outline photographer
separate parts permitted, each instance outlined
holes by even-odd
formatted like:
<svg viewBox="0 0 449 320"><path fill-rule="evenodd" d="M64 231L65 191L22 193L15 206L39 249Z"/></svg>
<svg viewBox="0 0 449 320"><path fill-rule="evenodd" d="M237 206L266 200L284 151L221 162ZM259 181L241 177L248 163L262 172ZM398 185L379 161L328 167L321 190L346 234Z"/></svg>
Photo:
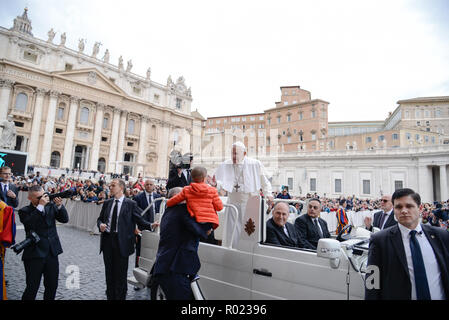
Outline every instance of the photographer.
<svg viewBox="0 0 449 320"><path fill-rule="evenodd" d="M192 180L190 174L191 169L191 165L193 161L193 155L186 155L183 157L177 155L176 160L173 156L170 162L170 168L169 175L166 187L167 190L177 187L182 187L186 186L190 184Z"/></svg>
<svg viewBox="0 0 449 320"><path fill-rule="evenodd" d="M36 243L35 241L25 248L22 257L24 264L26 275L26 287L21 300L34 300L39 288L42 276L44 276L44 284L45 288L44 295L44 300L54 300L58 284L59 266L58 255L63 252L56 228L56 221L63 223L67 223L69 219L68 214L65 208L62 204L62 198L56 197L51 203L48 194L44 194L43 187L35 185L30 188L28 194L29 205L19 210L20 220L23 224L28 238L33 232L37 234L40 240Z"/></svg>

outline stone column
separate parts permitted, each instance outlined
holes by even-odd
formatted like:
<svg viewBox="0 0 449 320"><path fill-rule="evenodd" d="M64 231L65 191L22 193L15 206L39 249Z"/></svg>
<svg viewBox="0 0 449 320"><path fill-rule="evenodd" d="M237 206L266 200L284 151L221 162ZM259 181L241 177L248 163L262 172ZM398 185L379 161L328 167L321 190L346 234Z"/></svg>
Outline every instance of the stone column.
<svg viewBox="0 0 449 320"><path fill-rule="evenodd" d="M162 127L159 131L160 134L158 138L158 149L159 151L158 156L157 175L161 178L168 178L168 172L169 152L173 147L173 141L170 141L170 126L167 122L162 123Z"/></svg>
<svg viewBox="0 0 449 320"><path fill-rule="evenodd" d="M28 155L28 160L31 165L37 164L37 157L39 145L40 132L42 117L43 103L46 92L46 90L38 88L36 91L36 98L34 110L33 115L31 133L29 144Z"/></svg>
<svg viewBox="0 0 449 320"><path fill-rule="evenodd" d="M71 168L73 159L74 149L74 145L73 145L76 128L77 110L78 112L79 102L80 98L78 97L72 96L70 100L70 106L67 126L66 131L66 136L64 148L62 167L65 168Z"/></svg>
<svg viewBox="0 0 449 320"><path fill-rule="evenodd" d="M144 116L142 116L140 126L141 124L140 131L139 144L138 163L142 164L146 163L146 157L147 149L146 151L147 131L147 126L149 119L148 117ZM138 166L138 173L141 173L142 176L145 176L145 166Z"/></svg>
<svg viewBox="0 0 449 320"><path fill-rule="evenodd" d="M54 125L56 112L56 108L58 97L60 93L52 90L50 93L50 99L49 106L47 112L46 124L45 129L43 144L41 155L41 165L45 166L49 166L50 164L51 153L51 149L54 131Z"/></svg>
<svg viewBox="0 0 449 320"><path fill-rule="evenodd" d="M92 151L90 161L89 170L95 170L95 172L98 168L98 163L100 147L102 128L102 126L104 110L105 105L100 103L97 106L94 133Z"/></svg>
<svg viewBox="0 0 449 320"><path fill-rule="evenodd" d="M117 160L118 162L122 162L124 161L123 154L123 150L125 139L125 132L127 119L128 111L122 111L122 113L120 119L120 126L118 139L117 156ZM122 171L123 165L119 163L116 169L117 173L121 173Z"/></svg>
<svg viewBox="0 0 449 320"><path fill-rule="evenodd" d="M432 171L431 167L430 167L425 164L420 164L418 167L418 182L417 189L419 189L414 191L416 191L420 194L422 202L429 202L429 203L434 201L433 196L433 186Z"/></svg>
<svg viewBox="0 0 449 320"><path fill-rule="evenodd" d="M449 197L448 190L448 186L447 173L446 164L444 164L439 166L440 174L440 201L446 201Z"/></svg>
<svg viewBox="0 0 449 320"><path fill-rule="evenodd" d="M0 122L4 120L6 120L8 112L9 103L12 89L14 82L10 80L6 79L2 80L0 80Z"/></svg>
<svg viewBox="0 0 449 320"><path fill-rule="evenodd" d="M117 149L118 137L120 122L120 116L121 110L116 108L115 110L114 108L114 113L112 126L112 130L110 146L109 155L109 171L113 173L117 173L116 163L117 155Z"/></svg>

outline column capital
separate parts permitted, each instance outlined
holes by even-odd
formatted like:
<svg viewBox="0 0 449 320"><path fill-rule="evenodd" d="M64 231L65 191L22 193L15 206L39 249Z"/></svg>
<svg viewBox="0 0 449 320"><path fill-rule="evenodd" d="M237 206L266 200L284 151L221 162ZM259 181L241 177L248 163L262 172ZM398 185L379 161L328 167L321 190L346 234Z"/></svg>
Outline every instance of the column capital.
<svg viewBox="0 0 449 320"><path fill-rule="evenodd" d="M77 103L82 99L79 97L75 96L71 96L70 99L71 103Z"/></svg>
<svg viewBox="0 0 449 320"><path fill-rule="evenodd" d="M121 115L119 114L123 111L119 108L115 107L113 109L114 114L116 114Z"/></svg>
<svg viewBox="0 0 449 320"><path fill-rule="evenodd" d="M58 98L61 93L57 91L53 90L50 90L49 93L50 97L53 98Z"/></svg>
<svg viewBox="0 0 449 320"><path fill-rule="evenodd" d="M46 89L40 88L36 88L36 92L37 96L44 96L48 91Z"/></svg>
<svg viewBox="0 0 449 320"><path fill-rule="evenodd" d="M143 115L141 117L141 121L143 122L147 122L147 124L150 120L151 119L147 116Z"/></svg>
<svg viewBox="0 0 449 320"><path fill-rule="evenodd" d="M12 89L13 85L14 85L14 81L7 79L0 79L0 87L5 87L11 89Z"/></svg>
<svg viewBox="0 0 449 320"><path fill-rule="evenodd" d="M106 105L102 103L98 103L96 104L97 110L98 111L104 111L104 110L106 106Z"/></svg>
<svg viewBox="0 0 449 320"><path fill-rule="evenodd" d="M126 110L121 110L121 114L123 117L127 117L130 112Z"/></svg>

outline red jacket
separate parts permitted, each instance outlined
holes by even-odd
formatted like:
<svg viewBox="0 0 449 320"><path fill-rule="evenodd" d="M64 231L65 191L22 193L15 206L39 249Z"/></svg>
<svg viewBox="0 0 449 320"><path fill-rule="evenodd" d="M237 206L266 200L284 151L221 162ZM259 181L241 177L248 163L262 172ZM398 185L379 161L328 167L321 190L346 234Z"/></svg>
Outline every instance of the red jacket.
<svg viewBox="0 0 449 320"><path fill-rule="evenodd" d="M194 217L197 222L206 223L212 223L215 230L218 227L219 223L217 212L223 210L223 204L215 188L210 186L205 183L192 183L188 186L184 187L182 191L172 198L167 201L167 207L173 206L187 199L187 208L191 216Z"/></svg>

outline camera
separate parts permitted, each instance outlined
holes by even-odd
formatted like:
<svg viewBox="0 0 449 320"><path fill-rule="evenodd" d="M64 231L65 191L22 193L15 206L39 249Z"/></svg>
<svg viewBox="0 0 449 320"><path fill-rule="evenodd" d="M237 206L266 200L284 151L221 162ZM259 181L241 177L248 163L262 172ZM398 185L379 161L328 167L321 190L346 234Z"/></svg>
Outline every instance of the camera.
<svg viewBox="0 0 449 320"><path fill-rule="evenodd" d="M64 191L63 192L51 194L47 192L45 193L44 192L44 196L46 194L49 196L50 201L52 201L57 197L59 197L63 199L66 198L70 198L76 195L77 193L77 192L70 189L68 189ZM39 199L43 196L42 194L42 196L37 199Z"/></svg>
<svg viewBox="0 0 449 320"><path fill-rule="evenodd" d="M183 155L179 151L175 150L174 150L170 153L170 169L190 169L190 163L193 159L193 154L191 153L187 153Z"/></svg>
<svg viewBox="0 0 449 320"><path fill-rule="evenodd" d="M11 249L17 254L18 254L27 247L31 245L31 244L35 244L39 242L40 240L39 236L33 231L31 231L29 236L24 240L23 241L12 246Z"/></svg>

